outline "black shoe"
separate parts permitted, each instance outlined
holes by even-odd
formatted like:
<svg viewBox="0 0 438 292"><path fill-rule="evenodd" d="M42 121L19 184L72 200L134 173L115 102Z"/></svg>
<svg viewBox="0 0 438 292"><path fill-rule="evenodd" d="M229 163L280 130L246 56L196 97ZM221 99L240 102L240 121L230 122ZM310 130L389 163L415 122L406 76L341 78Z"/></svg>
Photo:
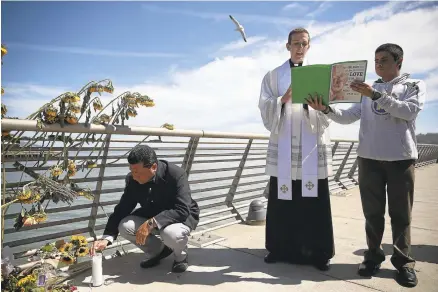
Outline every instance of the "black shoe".
<svg viewBox="0 0 438 292"><path fill-rule="evenodd" d="M376 274L379 270L381 265L379 264L377 264L371 261L363 261L360 265L358 270L358 274L361 276L366 277L370 277Z"/></svg>
<svg viewBox="0 0 438 292"><path fill-rule="evenodd" d="M188 267L188 263L187 256L186 257L183 261L177 262L178 261L174 261L172 268L172 272L177 273L181 273L186 271Z"/></svg>
<svg viewBox="0 0 438 292"><path fill-rule="evenodd" d="M416 276L415 270L413 268L401 267L403 268L399 269L396 277L397 282L401 285L405 287L414 287L418 284L418 280Z"/></svg>
<svg viewBox="0 0 438 292"><path fill-rule="evenodd" d="M167 257L173 253L172 249L168 248L170 247L165 246L161 253L155 257L141 262L140 265L143 268L150 268L155 266L159 264L161 260Z"/></svg>
<svg viewBox="0 0 438 292"><path fill-rule="evenodd" d="M330 260L325 260L327 261L321 261L317 262L314 264L316 268L322 271L328 271L330 268Z"/></svg>
<svg viewBox="0 0 438 292"><path fill-rule="evenodd" d="M277 262L277 260L273 254L272 253L268 253L264 258L264 262L267 263L273 263Z"/></svg>

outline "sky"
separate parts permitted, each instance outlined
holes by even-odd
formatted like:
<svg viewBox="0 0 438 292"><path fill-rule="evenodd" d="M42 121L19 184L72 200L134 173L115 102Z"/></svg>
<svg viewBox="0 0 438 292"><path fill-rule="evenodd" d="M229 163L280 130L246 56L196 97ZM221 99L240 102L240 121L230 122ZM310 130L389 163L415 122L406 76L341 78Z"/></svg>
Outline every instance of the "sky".
<svg viewBox="0 0 438 292"><path fill-rule="evenodd" d="M141 108L137 117L129 120L126 124L158 127L165 123L172 123L177 129L235 132L268 133L262 122L258 105L262 78L269 71L285 62L289 57L285 45L289 31L299 26L307 28L311 36L311 46L308 55L310 64L324 64L352 60L368 60L367 82L371 84L377 77L374 71L374 51L381 44L391 42L402 46L405 53L402 73L410 73L411 77L425 80L428 94L425 107L417 119L417 133L438 132L438 61L436 57L438 21L438 2L344 2L161 2L1 2L1 40L8 48L8 54L3 57L1 80L5 93L1 100L9 109L8 115L23 118L53 98L67 91L77 91L90 81L111 79L116 90L112 95L105 93L102 98L104 103L126 91L138 92L154 99L156 106L152 108ZM346 126L332 123L330 130L332 138L357 139L359 123ZM245 44L229 18L230 13L244 26L249 40Z"/></svg>

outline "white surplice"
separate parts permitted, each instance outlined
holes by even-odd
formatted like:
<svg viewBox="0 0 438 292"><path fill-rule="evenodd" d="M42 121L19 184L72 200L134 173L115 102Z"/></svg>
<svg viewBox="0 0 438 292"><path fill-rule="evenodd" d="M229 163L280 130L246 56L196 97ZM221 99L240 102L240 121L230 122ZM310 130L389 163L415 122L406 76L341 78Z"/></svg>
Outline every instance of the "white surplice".
<svg viewBox="0 0 438 292"><path fill-rule="evenodd" d="M278 199L292 200L292 180L302 180L302 197L317 197L318 191L318 179L324 179L333 174L331 165L332 159L328 127L331 121L322 113L314 110L309 107L308 111L304 110L301 104L286 103L282 109L281 98L291 84L291 69L288 60L282 65L267 73L262 82L259 103L259 107L265 127L271 132L266 163L266 174L278 177ZM302 65L306 65L306 60Z"/></svg>

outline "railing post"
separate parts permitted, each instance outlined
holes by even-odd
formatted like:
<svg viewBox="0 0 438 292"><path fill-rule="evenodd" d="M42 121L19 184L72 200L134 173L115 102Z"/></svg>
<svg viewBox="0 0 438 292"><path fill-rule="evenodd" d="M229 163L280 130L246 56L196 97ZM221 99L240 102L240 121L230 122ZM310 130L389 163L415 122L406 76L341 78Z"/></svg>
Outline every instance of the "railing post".
<svg viewBox="0 0 438 292"><path fill-rule="evenodd" d="M354 178L354 174L357 168L358 164L358 159L357 157L349 172L348 176L351 180L357 184L358 184L358 181Z"/></svg>
<svg viewBox="0 0 438 292"><path fill-rule="evenodd" d="M232 213L235 213L239 218L243 223L245 221L238 211L235 207L233 203L234 196L236 192L242 173L253 141L253 139L249 139L248 143L245 150L243 154L237 170L225 200L226 205L233 208Z"/></svg>
<svg viewBox="0 0 438 292"><path fill-rule="evenodd" d="M186 172L188 178L190 173L190 172L197 148L199 141L200 138L198 137L192 137L189 141L187 150L184 157L181 168L182 167Z"/></svg>
<svg viewBox="0 0 438 292"><path fill-rule="evenodd" d="M103 147L104 147L104 150L101 161L101 166L99 172L98 180L96 184L96 190L94 195L93 204L90 215L91 217L89 221L88 228L89 228L90 236L94 238L95 239L97 238L95 230L96 217L98 212L98 206L100 201L100 197L102 188L104 174L105 172L107 157L108 157L109 147L111 139L111 134L107 134Z"/></svg>
<svg viewBox="0 0 438 292"><path fill-rule="evenodd" d="M347 162L351 151L355 143L353 142L351 142L351 144L345 155L343 160L338 169L336 175L335 173L334 179L335 181L342 184L342 187L346 189L346 188L343 183L339 181L340 176L345 166L346 162Z"/></svg>
<svg viewBox="0 0 438 292"><path fill-rule="evenodd" d="M339 144L338 140L337 143L336 141L332 148L332 159L336 151Z"/></svg>

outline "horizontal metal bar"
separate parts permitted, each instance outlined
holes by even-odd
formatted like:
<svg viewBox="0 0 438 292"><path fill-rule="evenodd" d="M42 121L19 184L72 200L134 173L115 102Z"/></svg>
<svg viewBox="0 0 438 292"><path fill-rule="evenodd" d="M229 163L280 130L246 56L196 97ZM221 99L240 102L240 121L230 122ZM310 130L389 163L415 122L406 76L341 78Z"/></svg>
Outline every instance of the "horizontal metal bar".
<svg viewBox="0 0 438 292"><path fill-rule="evenodd" d="M85 217L80 217L69 219L41 223L29 226L25 226L16 231L15 228L11 228L5 229L4 233L7 234L14 233L31 230L39 229L56 226L67 224L75 223L88 220L92 217L90 216L83 216ZM98 219L106 217L106 215L105 214L96 215Z"/></svg>
<svg viewBox="0 0 438 292"><path fill-rule="evenodd" d="M133 135L142 135L190 137L217 138L242 139L252 139L269 140L269 134L240 133L228 132L220 132L197 130L181 130L179 129L169 130L162 128L152 128L137 126L104 125L89 124L91 125L87 126L83 123L79 123L74 125L65 125L62 127L58 124L44 125L42 129L39 128L36 120L10 119L6 118L1 120L1 125L2 131L25 131L48 132L82 133ZM332 139L333 142L357 142L357 140Z"/></svg>

